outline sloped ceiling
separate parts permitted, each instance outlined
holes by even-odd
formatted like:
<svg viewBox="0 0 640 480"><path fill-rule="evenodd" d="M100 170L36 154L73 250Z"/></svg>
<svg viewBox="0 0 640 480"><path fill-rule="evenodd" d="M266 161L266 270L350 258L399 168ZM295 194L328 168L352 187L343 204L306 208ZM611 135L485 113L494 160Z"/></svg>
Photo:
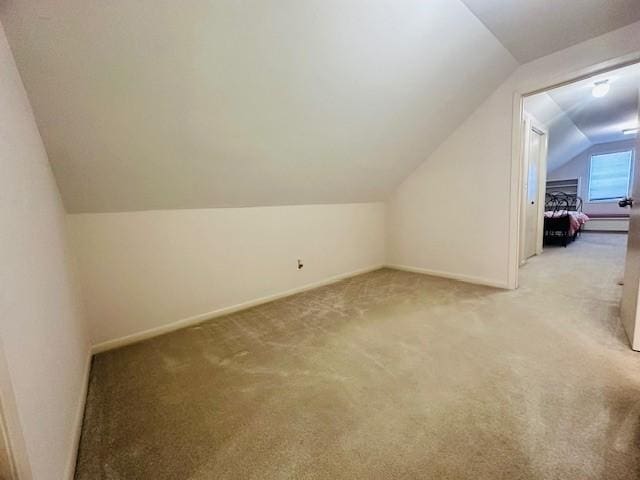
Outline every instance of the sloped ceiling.
<svg viewBox="0 0 640 480"><path fill-rule="evenodd" d="M640 1L636 0L462 0L470 8L511 52L518 61L524 63L576 44L630 24L640 20Z"/></svg>
<svg viewBox="0 0 640 480"><path fill-rule="evenodd" d="M382 200L518 65L514 58L459 0L196 0L185 2L162 0L46 0L35 2L4 0L0 14L34 110L68 212L89 212L369 201Z"/></svg>
<svg viewBox="0 0 640 480"><path fill-rule="evenodd" d="M551 172L564 165L577 155L593 145L589 139L575 124L572 120L559 106L548 93L541 93L524 99L524 110L545 126L549 134L548 145L547 170Z"/></svg>
<svg viewBox="0 0 640 480"><path fill-rule="evenodd" d="M630 136L622 134L624 129L632 128L638 126L638 89L640 85L640 65L636 64L586 79L526 98L524 102L524 110L546 126L549 132L548 170L552 171L562 166L593 145L630 139ZM595 98L592 94L594 83L606 80L610 83L610 91L605 97Z"/></svg>
<svg viewBox="0 0 640 480"><path fill-rule="evenodd" d="M638 97L640 85L640 65L636 64L552 90L548 93L554 101L589 139L594 144L612 142L630 139L622 133L624 129L638 126ZM592 92L595 82L606 81L610 84L609 93L603 97L599 98L593 97Z"/></svg>

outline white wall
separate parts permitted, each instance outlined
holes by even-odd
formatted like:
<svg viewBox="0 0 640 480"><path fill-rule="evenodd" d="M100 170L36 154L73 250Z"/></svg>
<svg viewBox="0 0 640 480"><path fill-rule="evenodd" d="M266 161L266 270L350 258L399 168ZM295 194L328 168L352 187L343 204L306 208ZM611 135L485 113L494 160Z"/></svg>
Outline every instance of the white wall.
<svg viewBox="0 0 640 480"><path fill-rule="evenodd" d="M582 75L613 64L612 59L626 54L629 59L640 57L640 22L521 66L412 174L401 184L389 201L388 214L388 262L489 284L514 287L516 283L517 202L512 202L519 184L518 171L512 172L513 129L514 100L516 92L526 93Z"/></svg>
<svg viewBox="0 0 640 480"><path fill-rule="evenodd" d="M549 170L555 169L570 161L574 156L592 145L590 141L571 119L558 105L548 93L543 93L525 98L523 104L524 111L528 113L545 126L549 132L547 165Z"/></svg>
<svg viewBox="0 0 640 480"><path fill-rule="evenodd" d="M0 24L0 173L0 379L0 387L12 443L15 449L19 470L24 479L55 480L67 478L74 466L78 421L82 412L89 344L82 317L81 305L73 279L70 256L65 237L65 214L31 110L3 31Z"/></svg>
<svg viewBox="0 0 640 480"><path fill-rule="evenodd" d="M548 173L548 180L560 180L574 178L580 178L580 190L579 195L583 200L583 211L588 214L598 214L602 215L611 214L628 214L630 210L618 207L617 201L605 202L588 202L590 157L594 154L603 154L622 150L635 148L635 139L630 139L625 141L614 142L595 145L582 152L576 156L569 162L561 167Z"/></svg>
<svg viewBox="0 0 640 480"><path fill-rule="evenodd" d="M68 225L76 250L94 343L101 343L152 329L161 329L174 322L284 292L340 275L381 266L384 262L384 205L379 203L158 211L68 215ZM297 270L297 258L303 259L304 269Z"/></svg>

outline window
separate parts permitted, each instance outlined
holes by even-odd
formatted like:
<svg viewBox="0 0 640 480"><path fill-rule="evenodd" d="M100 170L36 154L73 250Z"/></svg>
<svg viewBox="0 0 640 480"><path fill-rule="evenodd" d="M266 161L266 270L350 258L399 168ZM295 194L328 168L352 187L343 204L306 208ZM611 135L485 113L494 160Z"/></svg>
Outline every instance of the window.
<svg viewBox="0 0 640 480"><path fill-rule="evenodd" d="M628 196L630 184L631 171L633 158L633 150L628 150L612 153L592 155L589 176L589 201L603 201L620 199Z"/></svg>

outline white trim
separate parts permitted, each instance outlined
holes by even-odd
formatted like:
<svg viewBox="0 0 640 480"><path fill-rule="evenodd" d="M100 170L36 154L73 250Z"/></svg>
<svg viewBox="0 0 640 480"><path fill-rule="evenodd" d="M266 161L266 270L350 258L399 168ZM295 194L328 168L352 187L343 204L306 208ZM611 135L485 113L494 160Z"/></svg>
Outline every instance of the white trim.
<svg viewBox="0 0 640 480"><path fill-rule="evenodd" d="M14 392L1 338L0 339L0 408L3 419L4 427L6 430L8 441L7 447L15 470L15 478L19 480L28 480L33 478L32 469L19 415L17 401L16 403Z"/></svg>
<svg viewBox="0 0 640 480"><path fill-rule="evenodd" d="M496 281L474 276L467 275L422 268L396 264L387 264L387 268L416 273L443 278L445 278L473 284L493 287L503 289L509 289L508 283L500 281Z"/></svg>
<svg viewBox="0 0 640 480"><path fill-rule="evenodd" d="M520 265L526 264L527 260L525 251L526 243L526 219L527 213L526 211L527 199L525 195L525 184L528 188L529 150L531 140L532 124L532 118L523 109L522 122L522 153L521 176L521 181L519 186L520 192L520 206L521 212L519 224L519 256L518 260Z"/></svg>
<svg viewBox="0 0 640 480"><path fill-rule="evenodd" d="M64 476L63 478L67 480L73 480L75 476L75 472L80 441L82 430L84 415L89 383L92 355L92 351L90 350L85 361L83 376L83 382L76 408L76 413L74 421L74 427L70 453L68 458Z"/></svg>
<svg viewBox="0 0 640 480"><path fill-rule="evenodd" d="M619 217L599 217L597 218L593 218L583 226L583 231L594 232L629 232L629 218Z"/></svg>
<svg viewBox="0 0 640 480"><path fill-rule="evenodd" d="M529 164L529 147L531 140L531 131L541 136L541 143L538 162L538 182L537 187L538 197L536 201L537 211L537 221L535 235L535 255L540 255L543 251L544 209L546 190L548 145L549 132L538 120L523 110L523 142L520 191L521 199L521 212L525 212L528 204L528 199L525 193L525 185L528 190ZM519 264L521 266L527 263L528 258L524 258L525 254L526 238L526 213L520 214L519 229L520 238L519 251Z"/></svg>
<svg viewBox="0 0 640 480"><path fill-rule="evenodd" d="M270 302L299 293L335 283L348 278L378 270L382 268L387 268L423 274L456 280L468 283L504 289L510 288L507 283L467 275L394 264L382 264L338 275L316 282L275 294L263 297L227 307L185 318L157 327L115 339L96 344L91 348L92 355L121 347L148 339L167 333L201 323L208 320Z"/></svg>
<svg viewBox="0 0 640 480"><path fill-rule="evenodd" d="M101 342L92 346L91 350L92 354L96 354L138 342L180 329L198 324L211 319L270 302L302 292L331 284L352 277L384 268L383 264L373 266L342 274L336 275L320 281L298 287L279 293L262 297L219 309L174 321L167 324L115 339Z"/></svg>
<svg viewBox="0 0 640 480"><path fill-rule="evenodd" d="M512 114L513 118L512 127L512 155L509 190L510 205L508 231L509 229L508 242L508 259L507 282L508 288L515 289L518 287L520 260L520 248L521 200L522 190L521 186L523 181L522 173L522 157L524 150L524 139L522 126L524 118L524 100L523 95L516 91L513 96Z"/></svg>
<svg viewBox="0 0 640 480"><path fill-rule="evenodd" d="M524 87L517 87L513 94L512 122L512 156L511 160L510 199L508 264L507 281L509 288L517 288L518 284L519 265L521 200L519 185L522 181L522 156L524 151L522 142L521 123L523 119L523 101L525 97L545 92L551 89L566 85L627 66L640 63L640 53L636 52L616 57L572 72L556 75L555 80L537 81Z"/></svg>
<svg viewBox="0 0 640 480"><path fill-rule="evenodd" d="M538 190L539 196L538 201L539 217L538 215L537 243L536 250L538 255L543 254L544 238L544 217L546 194L546 187L548 168L549 131L545 128L539 168L539 181Z"/></svg>

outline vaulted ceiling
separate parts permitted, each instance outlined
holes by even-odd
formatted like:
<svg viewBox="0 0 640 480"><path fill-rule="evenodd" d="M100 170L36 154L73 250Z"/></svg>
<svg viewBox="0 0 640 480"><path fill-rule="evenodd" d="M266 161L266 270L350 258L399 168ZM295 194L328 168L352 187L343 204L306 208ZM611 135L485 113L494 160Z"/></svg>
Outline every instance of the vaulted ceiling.
<svg viewBox="0 0 640 480"><path fill-rule="evenodd" d="M636 0L462 0L511 52L518 61L524 63L549 54L630 24L640 20L640 1Z"/></svg>
<svg viewBox="0 0 640 480"><path fill-rule="evenodd" d="M638 98L640 83L640 64L635 64L553 89L524 99L524 110L545 125L549 132L549 146L548 169L552 171L567 163L592 145L619 141L633 138L623 133L625 129L630 129L638 126ZM595 82L607 81L611 90L603 97L597 98L591 95Z"/></svg>
<svg viewBox="0 0 640 480"><path fill-rule="evenodd" d="M592 146L592 142L575 124L547 92L524 98L524 111L539 121L547 129L549 136L547 166L549 172L561 167L583 151Z"/></svg>
<svg viewBox="0 0 640 480"><path fill-rule="evenodd" d="M594 144L624 140L630 137L623 135L623 130L638 126L638 99L640 84L640 65L636 64L549 91L549 94L554 101L567 115L572 121L589 139ZM592 93L595 82L605 81L611 86L608 94L600 98L595 98Z"/></svg>
<svg viewBox="0 0 640 480"><path fill-rule="evenodd" d="M186 3L167 0L1 0L0 15L30 99L67 211L74 213L186 208L383 201L519 64L492 32L459 0L192 0ZM516 44L494 27L497 36L522 59L533 53L520 54ZM562 10L580 10L574 2L553 2ZM615 15L599 27L610 29L620 23ZM485 2L489 4L534 4L540 0L511 2ZM566 47L566 39L554 38L554 50ZM610 6L627 5L627 0L602 0ZM628 21L637 10L625 7ZM485 11L478 14L492 29ZM478 2L465 1L478 13ZM567 30L583 20L577 15Z"/></svg>
<svg viewBox="0 0 640 480"><path fill-rule="evenodd" d="M46 0L38 2L7 0L2 6L1 17L26 86L68 212L80 212L370 201L383 200L517 65L514 58L459 0L252 0L195 0L183 3L172 0Z"/></svg>

